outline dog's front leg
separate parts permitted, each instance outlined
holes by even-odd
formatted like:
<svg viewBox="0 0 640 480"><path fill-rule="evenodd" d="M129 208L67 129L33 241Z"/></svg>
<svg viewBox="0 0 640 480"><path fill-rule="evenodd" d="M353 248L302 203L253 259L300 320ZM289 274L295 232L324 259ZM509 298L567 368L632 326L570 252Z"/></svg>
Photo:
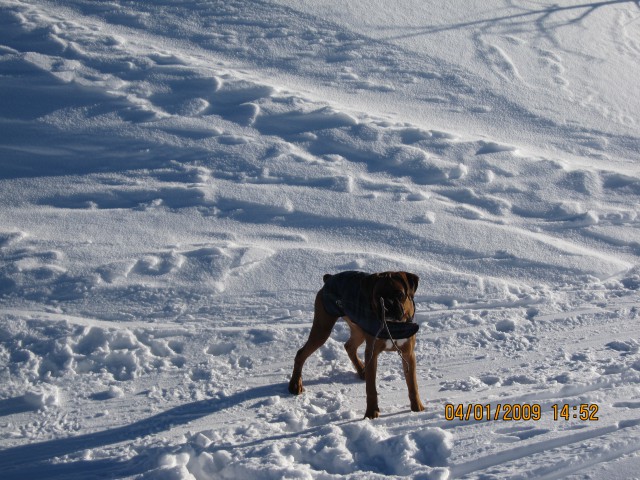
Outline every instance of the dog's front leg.
<svg viewBox="0 0 640 480"><path fill-rule="evenodd" d="M365 351L365 370L366 392L366 407L365 418L373 419L379 417L378 397L376 385L377 365L377 358L382 349L378 347L378 343L375 338L372 337L367 339Z"/></svg>
<svg viewBox="0 0 640 480"><path fill-rule="evenodd" d="M415 335L405 345L407 347L402 349L403 369L407 386L412 411L416 412L423 411L424 407L420 398L417 383L417 369L415 351Z"/></svg>

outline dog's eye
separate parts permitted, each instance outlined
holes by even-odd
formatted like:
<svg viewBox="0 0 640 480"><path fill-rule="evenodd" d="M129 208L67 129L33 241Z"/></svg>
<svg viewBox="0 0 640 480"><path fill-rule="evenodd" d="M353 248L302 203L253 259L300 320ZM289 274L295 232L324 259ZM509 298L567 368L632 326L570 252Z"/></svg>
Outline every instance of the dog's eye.
<svg viewBox="0 0 640 480"><path fill-rule="evenodd" d="M386 301L389 305L399 305L403 303L406 297L403 293L398 292L389 296Z"/></svg>

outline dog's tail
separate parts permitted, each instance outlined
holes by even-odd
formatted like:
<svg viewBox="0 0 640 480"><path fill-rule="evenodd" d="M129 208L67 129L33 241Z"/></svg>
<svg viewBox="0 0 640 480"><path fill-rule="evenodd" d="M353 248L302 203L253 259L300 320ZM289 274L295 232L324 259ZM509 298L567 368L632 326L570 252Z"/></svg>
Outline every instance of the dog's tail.
<svg viewBox="0 0 640 480"><path fill-rule="evenodd" d="M323 282L325 283L333 276L330 274L325 274L323 277Z"/></svg>

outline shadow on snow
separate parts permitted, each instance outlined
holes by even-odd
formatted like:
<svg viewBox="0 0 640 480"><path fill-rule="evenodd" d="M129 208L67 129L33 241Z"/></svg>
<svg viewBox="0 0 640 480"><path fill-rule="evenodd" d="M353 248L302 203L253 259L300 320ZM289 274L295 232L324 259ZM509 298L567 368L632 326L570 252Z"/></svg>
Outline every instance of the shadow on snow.
<svg viewBox="0 0 640 480"><path fill-rule="evenodd" d="M140 474L154 468L160 455L167 452L166 448L146 448L142 453L127 461L119 461L114 459L86 460L73 461L57 464L50 463L54 458L137 439L183 425L246 401L255 400L275 395L287 394L287 384L273 384L253 388L219 399L209 399L178 406L158 414L131 424L103 431L66 438L9 448L0 452L0 477L4 480L31 478L110 478Z"/></svg>

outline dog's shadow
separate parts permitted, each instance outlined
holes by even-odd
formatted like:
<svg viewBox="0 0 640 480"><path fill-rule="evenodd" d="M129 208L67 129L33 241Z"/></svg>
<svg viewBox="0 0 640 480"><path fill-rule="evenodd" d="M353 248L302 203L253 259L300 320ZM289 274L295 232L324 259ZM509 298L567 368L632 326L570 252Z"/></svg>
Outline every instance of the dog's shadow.
<svg viewBox="0 0 640 480"><path fill-rule="evenodd" d="M155 467L150 458L156 458L151 448L142 455L129 461L105 460L70 462L58 465L51 463L54 458L87 450L138 439L183 425L234 406L246 401L257 400L274 396L289 396L287 384L280 383L255 387L225 397L198 401L175 407L137 422L103 431L9 448L0 451L0 477L4 480L30 478L63 478L71 471L77 478L79 473L85 472L91 479L99 472L99 477L106 478L135 475ZM6 407L11 412L16 411L17 406Z"/></svg>
<svg viewBox="0 0 640 480"><path fill-rule="evenodd" d="M303 377L303 383L306 392L308 387L325 386L334 384L352 386L355 388L362 387L364 392L365 386L365 380L360 378L355 371L351 370L339 371L336 370L326 375L320 376L316 378Z"/></svg>
<svg viewBox="0 0 640 480"><path fill-rule="evenodd" d="M251 388L222 398L203 400L181 405L133 423L102 431L65 438L8 448L0 452L0 477L4 480L21 480L25 478L66 478L71 474L76 477L97 478L116 478L141 474L155 468L158 458L168 451L169 447L144 449L141 454L129 460L124 461L116 459L82 460L54 464L52 460L59 457L123 442L131 441L162 432L249 401L258 401L275 396L286 398L296 398L288 392L288 383L278 383ZM364 390L365 384L354 371L333 371L327 376L305 379L305 386L310 387L307 392L319 391L324 386L334 384L352 385ZM264 438L242 445L220 445L208 450L216 450L243 447L269 440L273 438ZM21 412L24 405L5 402L3 406L6 414ZM278 435L282 439L292 437L315 430L321 427L313 427L303 432L295 432Z"/></svg>
<svg viewBox="0 0 640 480"><path fill-rule="evenodd" d="M14 447L0 451L0 477L4 480L21 480L25 478L99 478L118 478L141 475L157 467L158 460L161 456L176 450L177 446L155 447L144 447L137 456L127 460L112 458L91 460L79 459L75 461L71 460L61 463L53 463L55 458L80 452L138 439L183 425L245 402L258 401L271 397L296 398L288 392L288 382L250 388L226 397L198 401L178 406L134 423L98 432ZM354 385L365 389L365 384L356 373L345 371L334 371L328 376L305 380L305 385L310 386L312 392L317 386L319 392L323 385L338 384ZM240 444L223 444L207 447L207 451L225 450L255 446L267 441L291 438L311 433L320 429L325 425L318 425L301 431L285 433ZM20 410L14 405L7 405L6 410L11 414ZM363 419L354 419L338 422L344 424L357 422ZM398 416L407 412L397 412Z"/></svg>

